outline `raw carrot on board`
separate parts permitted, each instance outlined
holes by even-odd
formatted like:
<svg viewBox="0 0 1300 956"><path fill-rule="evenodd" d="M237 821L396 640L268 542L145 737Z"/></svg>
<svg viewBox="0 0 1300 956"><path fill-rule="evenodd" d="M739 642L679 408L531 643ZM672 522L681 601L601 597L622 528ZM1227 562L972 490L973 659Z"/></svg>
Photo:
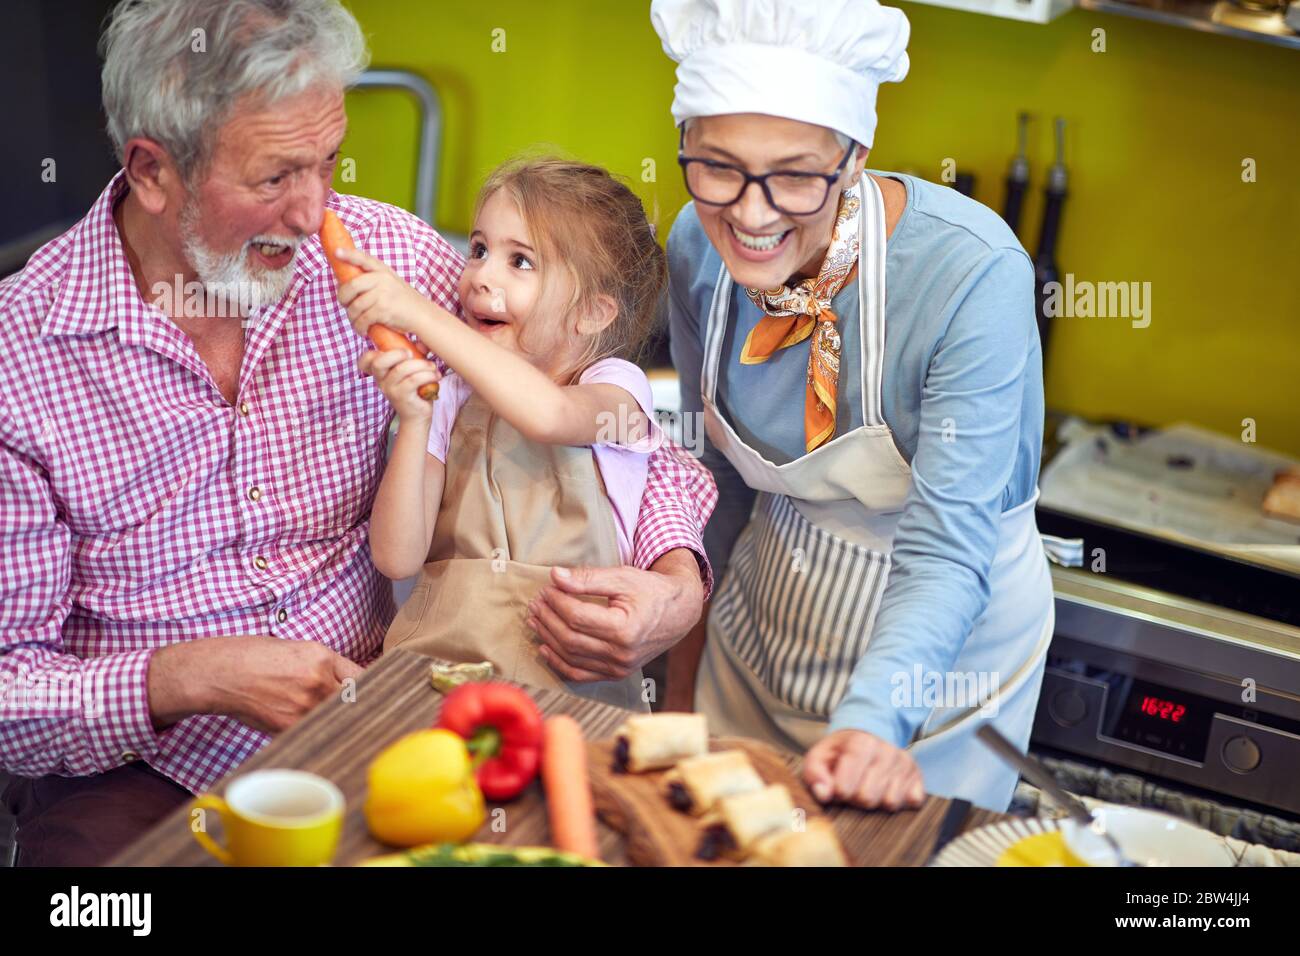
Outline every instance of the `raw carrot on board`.
<svg viewBox="0 0 1300 956"><path fill-rule="evenodd" d="M364 273L358 266L338 260L336 254L339 249L355 249L355 245L349 233L333 211L326 208L320 231L320 237L323 249L340 286ZM379 351L403 350L416 358L425 359L425 354L405 336L387 326L377 323L368 328L368 336ZM427 401L438 398L439 385L435 382L420 387L418 395Z"/></svg>
<svg viewBox="0 0 1300 956"><path fill-rule="evenodd" d="M593 798L587 772L587 752L582 730L574 719L566 715L558 715L545 720L542 762L542 773L553 845L558 849L592 859L599 858Z"/></svg>

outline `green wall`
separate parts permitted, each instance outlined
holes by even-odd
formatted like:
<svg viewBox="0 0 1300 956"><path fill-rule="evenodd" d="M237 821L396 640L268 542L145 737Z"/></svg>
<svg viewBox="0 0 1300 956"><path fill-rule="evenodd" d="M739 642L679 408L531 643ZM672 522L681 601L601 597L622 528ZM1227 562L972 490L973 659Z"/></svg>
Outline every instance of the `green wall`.
<svg viewBox="0 0 1300 956"><path fill-rule="evenodd" d="M1256 421L1259 443L1300 455L1300 294L1300 193L1294 168L1300 152L1300 52L1118 17L1074 11L1048 25L1033 25L902 2L912 23L911 76L883 89L873 167L908 170L938 180L945 158L977 176L976 198L999 209L1018 109L1036 114L1030 145L1033 193L1023 218L1022 239L1031 250L1037 241L1041 191L1052 156L1051 116L1066 117L1071 186L1058 256L1062 270L1088 282L1151 282L1151 323L1140 330L1123 318L1062 318L1056 323L1047 373L1048 404L1061 410L1162 424L1185 419L1234 436L1248 416ZM676 136L669 113L674 72L648 22L648 5L630 0L566 0L562 2L350 0L372 44L374 65L416 69L439 88L447 115L437 221L448 231L468 232L476 190L491 167L514 154L543 145L601 164L627 176L666 229L685 197L675 162ZM338 188L409 206L413 195L414 111L398 94L370 91L350 95L351 130L343 154L356 160L356 181ZM1242 161L1256 162L1257 182L1242 182ZM1106 52L1092 52L1096 28L1105 29ZM493 52L494 30L504 30L505 52Z"/></svg>

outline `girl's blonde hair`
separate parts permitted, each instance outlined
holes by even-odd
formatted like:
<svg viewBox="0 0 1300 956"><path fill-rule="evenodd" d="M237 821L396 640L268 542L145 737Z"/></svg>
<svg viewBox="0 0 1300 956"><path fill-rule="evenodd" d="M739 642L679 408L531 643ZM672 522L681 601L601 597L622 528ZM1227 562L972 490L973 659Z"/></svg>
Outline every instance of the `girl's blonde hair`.
<svg viewBox="0 0 1300 956"><path fill-rule="evenodd" d="M543 282L556 265L568 272L575 286L567 311L591 304L597 295L609 296L618 307L615 319L591 339L575 367L564 371L570 381L597 360L614 355L635 362L655 325L659 302L667 277L666 259L640 201L630 188L601 167L557 158L513 160L494 171L484 185L475 210L476 219L486 201L501 190L515 202L529 230L543 266Z"/></svg>

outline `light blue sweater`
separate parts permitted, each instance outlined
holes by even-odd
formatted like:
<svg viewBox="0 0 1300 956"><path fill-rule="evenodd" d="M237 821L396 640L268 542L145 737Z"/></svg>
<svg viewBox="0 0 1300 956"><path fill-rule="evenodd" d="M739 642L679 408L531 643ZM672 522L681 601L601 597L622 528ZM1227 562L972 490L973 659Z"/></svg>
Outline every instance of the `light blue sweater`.
<svg viewBox="0 0 1300 956"><path fill-rule="evenodd" d="M905 747L928 714L926 707L897 708L890 703L891 675L911 672L918 662L926 672L947 673L989 599L988 575L998 541L999 514L1033 497L1037 483L1044 413L1040 343L1036 326L1032 264L1013 233L993 211L951 189L898 173L876 173L900 180L907 188L906 207L886 247L887 304L882 404L898 450L911 466L913 483L895 534L892 568L868 648L831 720L831 729L858 728ZM784 348L764 364L740 365L739 356L745 337L763 315L736 286L722 354L717 395L719 406L741 438L773 462L784 463L803 454L803 401L808 345ZM721 262L690 203L680 212L668 240L671 353L681 381L683 412L700 412L704 329ZM755 494L706 438L703 460L716 477L721 499L704 536L711 563L721 573L749 516ZM836 435L862 425L858 285L852 281L833 300L843 344L836 414Z"/></svg>

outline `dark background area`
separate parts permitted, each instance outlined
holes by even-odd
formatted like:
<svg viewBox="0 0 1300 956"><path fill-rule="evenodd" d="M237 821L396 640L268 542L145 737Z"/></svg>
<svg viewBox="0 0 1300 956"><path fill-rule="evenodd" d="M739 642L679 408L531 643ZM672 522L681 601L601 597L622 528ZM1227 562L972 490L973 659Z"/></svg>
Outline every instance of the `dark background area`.
<svg viewBox="0 0 1300 956"><path fill-rule="evenodd" d="M117 169L101 108L98 36L114 0L3 0L0 12L0 148L0 277L19 270L34 251L82 217ZM14 865L14 820L0 809L0 868ZM54 159L54 182L43 181L43 161ZM9 779L0 769L0 793Z"/></svg>
<svg viewBox="0 0 1300 956"><path fill-rule="evenodd" d="M82 217L118 167L105 129L100 100L100 62L97 52L98 35L113 0L6 0L0 7L4 17L0 38L0 169L0 276L18 270L34 250ZM54 159L55 182L42 181L43 161Z"/></svg>

